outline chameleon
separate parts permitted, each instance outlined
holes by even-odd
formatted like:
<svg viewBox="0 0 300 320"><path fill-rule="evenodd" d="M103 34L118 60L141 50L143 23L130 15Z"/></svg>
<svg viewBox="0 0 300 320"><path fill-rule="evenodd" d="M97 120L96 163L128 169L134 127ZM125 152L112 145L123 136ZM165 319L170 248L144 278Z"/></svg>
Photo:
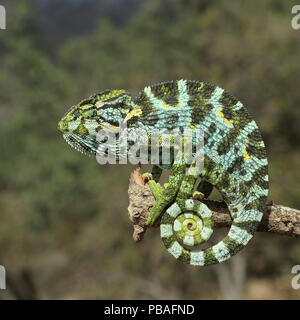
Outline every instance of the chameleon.
<svg viewBox="0 0 300 320"><path fill-rule="evenodd" d="M149 138L153 132L161 132L176 129L182 131L186 129L195 130L202 130L204 137L204 145L203 170L196 174L188 173L187 168L192 166L181 157L178 162L172 158L169 163L160 163L153 165L152 170L147 176L155 201L147 219L147 227L152 225L161 216L160 233L162 241L169 253L181 262L197 266L208 266L226 261L243 249L253 236L262 218L268 195L268 164L265 145L258 126L242 103L230 93L219 87L204 81L182 79L161 82L145 87L134 99L125 89L106 90L93 95L70 108L57 125L65 140L74 148L83 153L95 156L102 143L96 138L99 131L114 132L126 123L128 130L144 129ZM232 218L232 224L227 235L215 245L201 250L198 245L209 239L213 231L212 211L200 200L209 197L214 187L219 191L227 205ZM169 171L168 183L164 189L158 182L164 169Z"/></svg>

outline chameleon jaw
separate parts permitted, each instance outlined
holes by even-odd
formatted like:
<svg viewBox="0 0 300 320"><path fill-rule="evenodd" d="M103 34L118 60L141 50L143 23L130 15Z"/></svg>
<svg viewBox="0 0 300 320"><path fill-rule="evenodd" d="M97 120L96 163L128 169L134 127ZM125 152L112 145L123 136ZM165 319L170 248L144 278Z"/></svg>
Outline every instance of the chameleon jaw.
<svg viewBox="0 0 300 320"><path fill-rule="evenodd" d="M70 134L67 133L63 134L63 136L64 140L73 148L83 154L86 155L90 156L95 155L94 151L89 147L81 141L78 141L78 140L74 134Z"/></svg>

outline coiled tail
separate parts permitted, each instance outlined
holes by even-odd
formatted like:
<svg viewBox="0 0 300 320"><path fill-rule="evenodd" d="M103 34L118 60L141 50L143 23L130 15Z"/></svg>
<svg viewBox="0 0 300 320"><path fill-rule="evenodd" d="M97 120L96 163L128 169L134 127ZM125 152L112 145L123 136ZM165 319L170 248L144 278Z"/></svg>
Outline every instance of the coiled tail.
<svg viewBox="0 0 300 320"><path fill-rule="evenodd" d="M160 229L162 241L169 252L177 259L185 263L200 266L206 266L223 262L229 259L245 247L252 237L256 230L258 225L262 218L267 198L268 189L264 189L262 185L266 186L267 177L266 168L260 169L265 171L266 175L258 179L252 179L248 181L238 181L223 169L214 167L213 170L206 171L204 175L205 179L212 184L222 193L223 197L229 208L233 221L228 234L224 239L211 247L206 249L200 249L196 246L208 240L213 232L213 219L211 210L204 204L199 201L193 199L179 200L173 203L166 211L162 217Z"/></svg>

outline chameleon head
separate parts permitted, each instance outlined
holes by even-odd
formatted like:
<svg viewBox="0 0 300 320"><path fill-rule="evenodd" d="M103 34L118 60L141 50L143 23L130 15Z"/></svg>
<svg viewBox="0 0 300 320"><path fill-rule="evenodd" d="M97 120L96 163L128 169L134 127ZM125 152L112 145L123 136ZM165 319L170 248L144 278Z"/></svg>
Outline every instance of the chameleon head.
<svg viewBox="0 0 300 320"><path fill-rule="evenodd" d="M74 106L70 108L58 124L58 128L63 134L64 139L75 149L85 154L95 155L100 143L97 140L97 134L100 130L104 130L108 132L113 132L118 130L120 124L132 108L130 95L123 90L107 90L96 94Z"/></svg>

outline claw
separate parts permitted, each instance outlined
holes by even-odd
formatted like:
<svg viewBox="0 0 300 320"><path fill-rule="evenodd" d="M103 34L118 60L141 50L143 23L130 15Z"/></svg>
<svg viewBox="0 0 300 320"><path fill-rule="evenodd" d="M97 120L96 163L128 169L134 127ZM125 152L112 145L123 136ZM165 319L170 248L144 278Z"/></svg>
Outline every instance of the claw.
<svg viewBox="0 0 300 320"><path fill-rule="evenodd" d="M151 173L147 172L142 174L142 178L145 183L150 182L148 181L153 180L153 177Z"/></svg>
<svg viewBox="0 0 300 320"><path fill-rule="evenodd" d="M196 200L200 200L204 199L204 194L202 192L196 191L194 192L192 197L194 197L192 198Z"/></svg>

